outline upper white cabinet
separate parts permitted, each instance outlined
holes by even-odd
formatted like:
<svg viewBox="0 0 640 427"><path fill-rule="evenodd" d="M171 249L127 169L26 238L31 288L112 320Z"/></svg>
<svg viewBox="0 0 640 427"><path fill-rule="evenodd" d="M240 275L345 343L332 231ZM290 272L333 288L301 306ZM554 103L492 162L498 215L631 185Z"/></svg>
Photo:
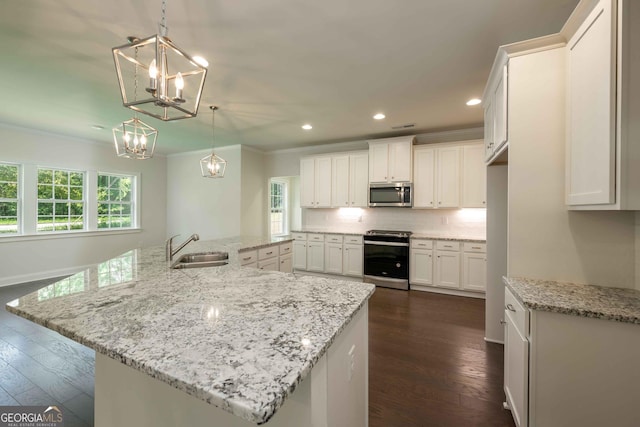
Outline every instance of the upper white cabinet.
<svg viewBox="0 0 640 427"><path fill-rule="evenodd" d="M462 146L462 207L469 208L482 208L486 207L486 166L484 162L484 150L481 144Z"/></svg>
<svg viewBox="0 0 640 427"><path fill-rule="evenodd" d="M566 48L567 56L567 145L566 168L566 203L572 209L616 209L640 210L640 170L637 166L640 161L640 146L637 142L640 136L640 129L637 125L640 115L640 64L636 53L640 44L640 5L635 1L600 0L569 41Z"/></svg>
<svg viewBox="0 0 640 427"><path fill-rule="evenodd" d="M332 160L330 156L322 156L318 157L301 158L300 169L300 203L302 207L331 207L331 202Z"/></svg>
<svg viewBox="0 0 640 427"><path fill-rule="evenodd" d="M332 158L332 174L331 205L334 207L367 207L368 177L368 152L359 152L340 155L334 155Z"/></svg>
<svg viewBox="0 0 640 427"><path fill-rule="evenodd" d="M486 168L483 157L483 141L470 141L468 142L461 142L419 145L414 148L413 208L449 208L472 207L486 207Z"/></svg>
<svg viewBox="0 0 640 427"><path fill-rule="evenodd" d="M369 183L375 183L406 182L410 182L412 177L412 147L415 136L401 137L376 140L369 141Z"/></svg>
<svg viewBox="0 0 640 427"><path fill-rule="evenodd" d="M489 161L500 152L502 148L508 141L508 64L506 55L497 60L486 88L483 98L484 112L485 154L486 160Z"/></svg>

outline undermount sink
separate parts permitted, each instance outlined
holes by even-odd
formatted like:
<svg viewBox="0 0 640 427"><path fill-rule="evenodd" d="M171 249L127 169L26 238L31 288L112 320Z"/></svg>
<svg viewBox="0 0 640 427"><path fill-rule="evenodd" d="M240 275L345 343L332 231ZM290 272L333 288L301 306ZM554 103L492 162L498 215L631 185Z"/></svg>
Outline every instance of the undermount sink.
<svg viewBox="0 0 640 427"><path fill-rule="evenodd" d="M222 266L228 264L228 252L207 252L205 253L192 253L183 255L172 265L172 269L195 268L213 267Z"/></svg>

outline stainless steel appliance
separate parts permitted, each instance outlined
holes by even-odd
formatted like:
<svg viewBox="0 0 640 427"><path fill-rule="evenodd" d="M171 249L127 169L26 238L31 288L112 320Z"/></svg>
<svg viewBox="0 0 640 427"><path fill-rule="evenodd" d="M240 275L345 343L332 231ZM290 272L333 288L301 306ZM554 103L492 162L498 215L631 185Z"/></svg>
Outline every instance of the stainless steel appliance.
<svg viewBox="0 0 640 427"><path fill-rule="evenodd" d="M377 184L370 184L369 189L369 207L412 207L412 183L403 183Z"/></svg>
<svg viewBox="0 0 640 427"><path fill-rule="evenodd" d="M364 239L364 281L379 286L405 290L409 290L409 243L411 232L405 231L371 230L366 232Z"/></svg>

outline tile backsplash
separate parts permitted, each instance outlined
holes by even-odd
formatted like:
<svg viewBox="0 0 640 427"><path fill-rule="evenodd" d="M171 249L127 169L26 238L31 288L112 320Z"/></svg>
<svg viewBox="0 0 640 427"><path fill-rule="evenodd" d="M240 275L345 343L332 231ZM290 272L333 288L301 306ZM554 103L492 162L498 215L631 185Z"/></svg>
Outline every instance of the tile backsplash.
<svg viewBox="0 0 640 427"><path fill-rule="evenodd" d="M366 208L312 209L302 208L302 226L304 230L308 230L363 233L372 229L403 230L412 231L416 233L426 233L484 238L486 234L486 209L478 209L426 210L398 208Z"/></svg>

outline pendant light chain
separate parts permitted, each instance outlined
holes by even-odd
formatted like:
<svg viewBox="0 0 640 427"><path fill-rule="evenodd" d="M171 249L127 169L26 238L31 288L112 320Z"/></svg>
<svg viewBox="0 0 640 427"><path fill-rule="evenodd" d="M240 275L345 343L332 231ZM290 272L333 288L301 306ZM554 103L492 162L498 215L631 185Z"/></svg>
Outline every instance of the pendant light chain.
<svg viewBox="0 0 640 427"><path fill-rule="evenodd" d="M166 25L166 6L167 0L162 0L161 22L159 24L159 31L161 36L163 37L167 37L168 29Z"/></svg>
<svg viewBox="0 0 640 427"><path fill-rule="evenodd" d="M134 76L134 101L138 101L137 100L138 79L137 81L138 74L138 61L137 63L138 57L138 46L136 46L135 49L135 55ZM134 110L134 117L137 118L137 112L138 111Z"/></svg>
<svg viewBox="0 0 640 427"><path fill-rule="evenodd" d="M212 151L215 147L215 137L214 139L215 133L215 112L218 108L217 106L213 106L211 107L212 113Z"/></svg>

